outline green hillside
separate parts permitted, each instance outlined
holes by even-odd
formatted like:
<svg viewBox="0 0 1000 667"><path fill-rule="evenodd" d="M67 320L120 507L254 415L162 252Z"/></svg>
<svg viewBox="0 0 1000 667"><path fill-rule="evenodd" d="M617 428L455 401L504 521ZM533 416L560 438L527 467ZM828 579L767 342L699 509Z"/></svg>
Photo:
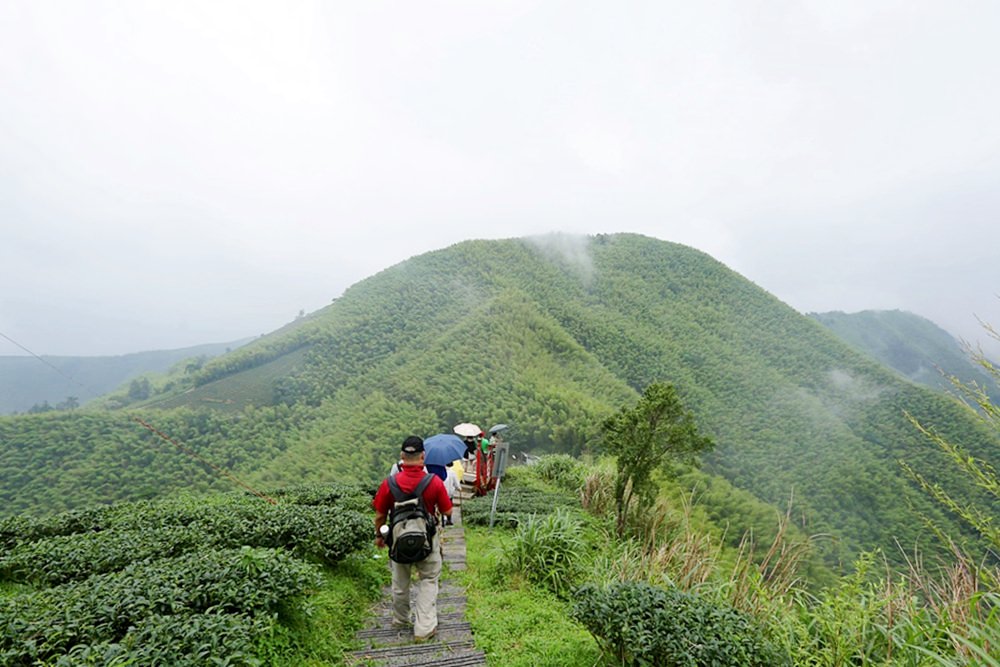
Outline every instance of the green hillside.
<svg viewBox="0 0 1000 667"><path fill-rule="evenodd" d="M912 313L896 310L892 311L865 311L849 314L841 312L814 313L810 315L856 349L866 353L913 381L939 390L952 391L954 387L947 377L954 377L967 384L974 382L983 387L994 401L1000 400L1000 389L990 374L972 361L966 351L953 336L930 321Z"/></svg>
<svg viewBox="0 0 1000 667"><path fill-rule="evenodd" d="M575 453L598 449L597 424L653 381L672 382L718 447L706 460L706 471L723 476L735 488L782 509L791 501L805 531L832 536L821 543L828 563L848 564L860 548L916 544L925 532L915 510L959 533L957 526L907 480L898 466L900 458L949 486L963 499L972 495L938 452L905 420L904 409L979 455L996 450L997 439L951 398L910 383L705 254L683 246L634 235L469 242L412 258L352 286L339 300L295 325L210 362L138 413L116 412L0 420L0 442L11 465L0 471L0 496L6 512L41 512L95 502L144 497L187 487L224 488L230 483L132 420L136 413L205 458L256 485L349 479L372 481L384 475L404 434L443 432L459 421L514 424L510 437L517 448Z"/></svg>
<svg viewBox="0 0 1000 667"><path fill-rule="evenodd" d="M129 380L148 373L164 373L187 359L197 364L241 346L246 340L233 343L209 344L173 350L152 351L114 356L83 357L61 356L43 356L44 363L30 356L0 356L0 414L23 412L48 406L54 408L73 396L80 404L112 391Z"/></svg>

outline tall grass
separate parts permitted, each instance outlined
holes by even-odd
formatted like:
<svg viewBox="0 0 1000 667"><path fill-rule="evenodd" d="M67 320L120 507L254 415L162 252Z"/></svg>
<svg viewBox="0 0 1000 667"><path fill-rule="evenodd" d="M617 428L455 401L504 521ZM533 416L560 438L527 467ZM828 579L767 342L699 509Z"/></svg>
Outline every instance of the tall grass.
<svg viewBox="0 0 1000 667"><path fill-rule="evenodd" d="M757 548L752 531L748 531L742 536L732 570L723 585L730 603L739 609L760 616L772 611L776 602L787 609L794 598L792 594L803 586L798 572L812 549L812 541L790 541L787 536L791 518L791 505L785 513L777 518L778 530L762 557L757 556Z"/></svg>
<svg viewBox="0 0 1000 667"><path fill-rule="evenodd" d="M745 534L735 550L725 546L724 536L712 535L696 520L697 500L690 495L669 501L664 493L652 504L630 507L627 537L617 538L612 493L613 474L604 465L590 466L577 493L583 508L594 517L595 530L588 530L582 517L564 509L547 516L535 515L504 540L502 572L539 590L559 592L553 599L571 599L575 582L613 591L622 583L680 590L755 617L768 637L793 664L814 667L879 666L908 667L985 665L1000 667L1000 569L975 563L955 548L949 562L932 567L917 555L909 556L906 569L897 569L878 551L862 554L850 572L822 590L809 589L800 573L807 565L812 542L790 538L790 512L776 516L777 530L771 543L757 544L752 533ZM552 476L547 482L566 488ZM552 468L567 469L566 461ZM506 664L501 657L494 664Z"/></svg>
<svg viewBox="0 0 1000 667"><path fill-rule="evenodd" d="M557 454L542 457L534 467L534 472L542 479L571 492L578 492L584 484L586 473L586 466L580 461L566 454Z"/></svg>
<svg viewBox="0 0 1000 667"><path fill-rule="evenodd" d="M918 634L917 639L932 635L927 629L933 627L936 647L947 644L942 653L953 656L944 664L996 664L995 656L991 662L980 662L983 654L1000 653L1000 567L977 564L952 543L954 560L932 572L917 558L908 560L909 569L905 581L905 590L910 600L920 600L924 616L931 620L919 627L925 632ZM909 640L902 643L917 650L922 648L921 642ZM917 633L910 631L908 639Z"/></svg>
<svg viewBox="0 0 1000 667"><path fill-rule="evenodd" d="M586 476L580 490L581 505L592 514L606 520L601 542L606 546L599 551L592 566L594 579L605 583L622 582L646 582L656 584L668 584L688 591L704 584L717 568L722 545L705 532L694 530L692 520L692 503L686 497L678 508L662 497L657 497L650 506L633 502L627 510L626 537L619 539L610 523L615 511L614 494L614 472L602 465Z"/></svg>
<svg viewBox="0 0 1000 667"><path fill-rule="evenodd" d="M990 581L995 573L978 567L957 551L956 560L933 571L914 558L908 572L894 572L876 551L859 556L852 573L841 578L837 584L813 596L794 589L790 593L794 604L787 614L774 617L786 647L795 658L795 665L895 665L911 667L932 664L951 666L993 664L982 660L1000 647L1000 619L997 612L998 592L981 590L979 582Z"/></svg>
<svg viewBox="0 0 1000 667"><path fill-rule="evenodd" d="M584 525L570 512L561 508L547 516L530 515L518 525L513 535L503 548L503 560L508 571L520 574L530 581L544 586L559 596L566 596L578 580L587 550L587 545L583 538Z"/></svg>

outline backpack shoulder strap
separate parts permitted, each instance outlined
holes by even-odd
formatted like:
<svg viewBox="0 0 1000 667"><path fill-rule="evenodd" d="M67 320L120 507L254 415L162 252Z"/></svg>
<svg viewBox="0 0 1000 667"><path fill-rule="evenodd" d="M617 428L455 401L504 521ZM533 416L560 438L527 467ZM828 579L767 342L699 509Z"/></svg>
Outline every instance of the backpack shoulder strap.
<svg viewBox="0 0 1000 667"><path fill-rule="evenodd" d="M427 473L413 492L413 496L418 497L422 496L424 492L429 485L432 481L435 475L431 473Z"/></svg>
<svg viewBox="0 0 1000 667"><path fill-rule="evenodd" d="M396 502L401 502L409 499L409 495L403 492L396 479L398 473L392 475L387 478L388 487L393 497Z"/></svg>
<svg viewBox="0 0 1000 667"><path fill-rule="evenodd" d="M434 476L432 473L427 473L415 489L409 494L403 492L396 479L397 475L392 475L387 478L388 487L396 502L401 502L421 497L426 489L432 481Z"/></svg>

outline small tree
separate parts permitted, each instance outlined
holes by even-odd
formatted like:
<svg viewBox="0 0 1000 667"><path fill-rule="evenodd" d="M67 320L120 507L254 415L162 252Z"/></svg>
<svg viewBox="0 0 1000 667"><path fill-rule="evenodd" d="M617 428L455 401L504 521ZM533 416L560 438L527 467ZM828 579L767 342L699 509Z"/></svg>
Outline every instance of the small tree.
<svg viewBox="0 0 1000 667"><path fill-rule="evenodd" d="M68 396L64 402L57 404L56 409L59 410L71 410L75 409L79 407L79 401L78 397L72 396Z"/></svg>
<svg viewBox="0 0 1000 667"><path fill-rule="evenodd" d="M131 381L128 391L128 398L134 401L139 401L148 399L151 394L151 385L149 379L145 377L140 377Z"/></svg>
<svg viewBox="0 0 1000 667"><path fill-rule="evenodd" d="M648 386L635 407L621 409L603 422L602 428L607 451L617 457L617 472L614 485L616 509L616 526L619 537L623 536L629 509L634 501L650 503L656 492L651 476L655 469L669 470L671 462L694 462L699 452L708 450L715 445L709 438L699 434L692 413L684 407L673 385L654 383Z"/></svg>

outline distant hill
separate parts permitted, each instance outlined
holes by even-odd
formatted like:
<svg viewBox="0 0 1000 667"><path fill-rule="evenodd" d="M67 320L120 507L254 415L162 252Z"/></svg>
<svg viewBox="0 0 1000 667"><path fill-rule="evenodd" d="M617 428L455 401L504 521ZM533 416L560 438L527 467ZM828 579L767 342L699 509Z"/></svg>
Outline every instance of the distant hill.
<svg viewBox="0 0 1000 667"><path fill-rule="evenodd" d="M335 302L288 327L212 360L153 398L145 411L90 411L0 419L0 453L9 464L0 468L0 511L46 511L102 501L163 495L174 489L222 489L233 484L203 464L206 460L257 486L350 478L373 481L384 476L406 434L431 435L462 421L512 424L509 438L516 449L571 452L600 451L599 423L653 381L672 382L718 448L705 459L707 472L726 480L701 496L723 518L737 515L738 494L750 495L781 510L792 500L795 518L806 531L830 536L820 543L827 563L845 565L861 550L880 546L897 555L895 539L906 548L929 541L918 512L956 533L959 525L906 479L897 462L904 460L964 498L986 503L905 418L904 409L981 456L1000 447L1000 440L955 399L912 383L705 254L687 247L634 234L466 242L411 258L352 286ZM198 461L138 423L140 417L199 457Z"/></svg>
<svg viewBox="0 0 1000 667"><path fill-rule="evenodd" d="M229 343L209 344L180 349L144 352L115 356L75 357L71 356L42 356L43 362L31 356L0 356L0 414L26 412L34 406L49 405L53 407L73 397L81 404L115 389L125 382L146 373L163 373L181 361L200 358L208 359L237 348L248 340Z"/></svg>
<svg viewBox="0 0 1000 667"><path fill-rule="evenodd" d="M974 382L985 388L994 401L1000 400L1000 388L991 375L972 361L961 344L952 335L929 320L908 312L893 310L889 311L865 311L849 314L841 312L813 313L808 314L825 326L853 347L873 357L913 381L939 390L952 391L954 387L947 377L954 377L967 384Z"/></svg>

